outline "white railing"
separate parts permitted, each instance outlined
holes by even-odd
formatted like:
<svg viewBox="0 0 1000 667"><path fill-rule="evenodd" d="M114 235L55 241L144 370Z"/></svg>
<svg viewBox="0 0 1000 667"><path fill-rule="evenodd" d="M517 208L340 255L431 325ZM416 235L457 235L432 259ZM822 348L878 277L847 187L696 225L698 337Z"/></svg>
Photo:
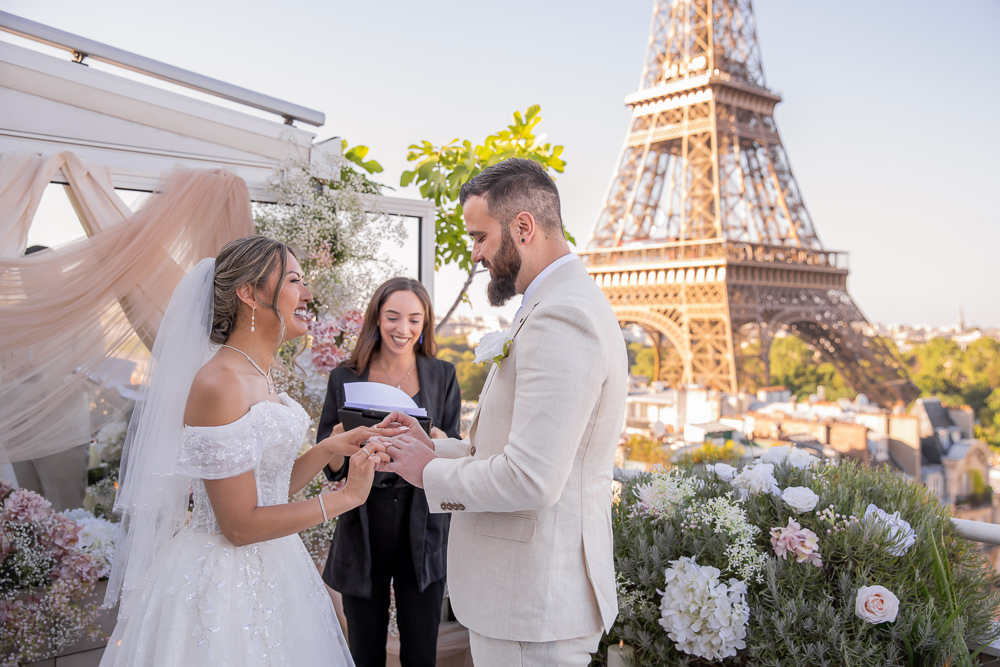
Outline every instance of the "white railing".
<svg viewBox="0 0 1000 667"><path fill-rule="evenodd" d="M288 124L299 121L315 126L322 126L325 122L325 115L321 112L275 98L244 88L230 84L98 42L8 13L0 10L0 30L71 52L75 60L82 62L86 57L143 74L281 116Z"/></svg>

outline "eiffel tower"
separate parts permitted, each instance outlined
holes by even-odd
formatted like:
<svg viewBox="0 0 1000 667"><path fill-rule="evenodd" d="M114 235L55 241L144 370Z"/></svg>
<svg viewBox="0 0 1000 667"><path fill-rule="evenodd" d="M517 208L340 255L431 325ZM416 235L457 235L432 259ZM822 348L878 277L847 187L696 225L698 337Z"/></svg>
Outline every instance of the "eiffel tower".
<svg viewBox="0 0 1000 667"><path fill-rule="evenodd" d="M768 384L770 344L778 330L791 331L830 361L852 387L885 407L912 401L919 392L883 342L869 335L870 325L847 291L847 253L823 249L794 178L772 114L781 97L766 87L750 0L656 0L645 64L639 90L625 99L633 116L617 168L587 248L579 254L610 301L620 322L640 325L659 342L665 337L676 351L674 364L656 372L673 384L695 383L733 393L755 380L760 386Z"/></svg>

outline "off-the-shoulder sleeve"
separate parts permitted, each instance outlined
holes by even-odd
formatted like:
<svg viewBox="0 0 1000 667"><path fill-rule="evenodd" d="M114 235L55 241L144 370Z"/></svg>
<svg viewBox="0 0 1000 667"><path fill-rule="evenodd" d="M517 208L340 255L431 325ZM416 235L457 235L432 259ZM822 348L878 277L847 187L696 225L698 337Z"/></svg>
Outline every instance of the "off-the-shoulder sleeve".
<svg viewBox="0 0 1000 667"><path fill-rule="evenodd" d="M231 424L215 427L188 427L184 429L178 458L178 465L181 472L192 477L204 479L221 479L235 476L255 468L261 457L260 438L256 436L245 420Z"/></svg>

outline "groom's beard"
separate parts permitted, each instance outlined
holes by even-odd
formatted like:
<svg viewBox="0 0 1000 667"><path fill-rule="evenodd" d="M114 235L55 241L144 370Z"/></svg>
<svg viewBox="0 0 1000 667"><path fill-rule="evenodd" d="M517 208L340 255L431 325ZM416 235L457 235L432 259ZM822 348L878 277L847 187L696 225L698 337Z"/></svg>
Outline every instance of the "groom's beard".
<svg viewBox="0 0 1000 667"><path fill-rule="evenodd" d="M512 297L516 295L516 280L522 265L521 259L509 230L504 226L501 239L501 245L492 262L483 262L491 271L491 279L487 289L488 300L493 307L498 307L503 305Z"/></svg>

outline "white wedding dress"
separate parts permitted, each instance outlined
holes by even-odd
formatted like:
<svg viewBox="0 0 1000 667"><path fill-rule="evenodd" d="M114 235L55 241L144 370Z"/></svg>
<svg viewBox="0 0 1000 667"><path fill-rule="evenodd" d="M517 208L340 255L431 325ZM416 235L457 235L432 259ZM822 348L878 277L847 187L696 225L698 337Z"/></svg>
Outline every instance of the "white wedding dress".
<svg viewBox="0 0 1000 667"><path fill-rule="evenodd" d="M290 667L354 665L326 589L298 534L241 547L235 547L222 536L201 480L227 478L253 469L260 506L287 503L292 466L310 421L304 409L283 393L280 402L258 402L238 421L219 427L184 427L178 462L182 471L192 477L194 506L188 523L157 556L148 589L134 592L135 603L121 613L100 665L200 666L286 666Z"/></svg>

